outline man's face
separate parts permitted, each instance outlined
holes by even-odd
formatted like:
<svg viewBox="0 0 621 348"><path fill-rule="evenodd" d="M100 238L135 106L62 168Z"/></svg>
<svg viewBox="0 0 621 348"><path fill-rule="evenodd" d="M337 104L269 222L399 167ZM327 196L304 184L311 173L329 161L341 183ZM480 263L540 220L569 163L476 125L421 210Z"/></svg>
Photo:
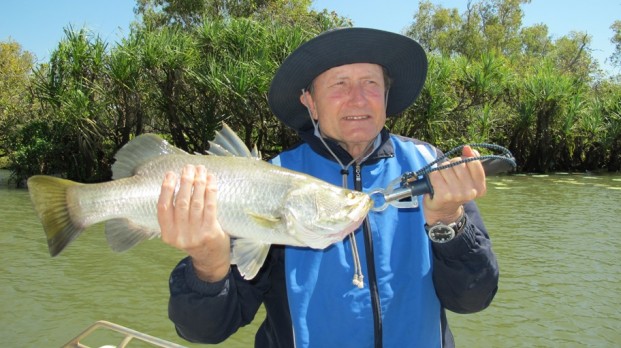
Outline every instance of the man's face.
<svg viewBox="0 0 621 348"><path fill-rule="evenodd" d="M307 93L301 97L301 102L310 108L313 118L319 122L323 135L338 141L355 159L365 149L368 144L376 138L386 121L385 88L383 69L378 64L362 63L355 63L332 68L317 76L313 84L313 94Z"/></svg>

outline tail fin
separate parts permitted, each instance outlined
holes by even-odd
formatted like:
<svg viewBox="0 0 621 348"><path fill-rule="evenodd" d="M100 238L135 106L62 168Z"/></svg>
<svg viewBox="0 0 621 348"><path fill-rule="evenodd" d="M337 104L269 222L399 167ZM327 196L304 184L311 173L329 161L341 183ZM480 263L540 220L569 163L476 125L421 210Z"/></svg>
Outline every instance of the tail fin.
<svg viewBox="0 0 621 348"><path fill-rule="evenodd" d="M50 176L37 175L29 178L27 182L31 199L38 216L42 224L47 237L48 248L51 256L56 256L74 239L86 228L82 226L77 226L72 222L67 205L67 189L73 186L82 185L79 183Z"/></svg>

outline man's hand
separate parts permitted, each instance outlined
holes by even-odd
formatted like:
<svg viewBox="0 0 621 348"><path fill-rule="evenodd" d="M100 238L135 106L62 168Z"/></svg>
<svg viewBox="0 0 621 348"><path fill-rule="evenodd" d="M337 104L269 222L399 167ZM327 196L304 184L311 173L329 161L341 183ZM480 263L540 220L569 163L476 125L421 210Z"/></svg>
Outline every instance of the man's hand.
<svg viewBox="0 0 621 348"><path fill-rule="evenodd" d="M425 195L423 202L426 223L430 225L440 222L448 224L457 221L463 212L463 204L476 198L484 196L486 192L486 186L485 173L482 165L480 161L474 161L466 163L462 163L447 169L433 172L429 174L429 178L434 191L433 199L430 195ZM437 165L444 165L456 162L463 158L472 157L478 157L479 153L468 146L465 146L462 151L462 157L457 157Z"/></svg>
<svg viewBox="0 0 621 348"><path fill-rule="evenodd" d="M187 165L182 169L178 192L175 197L175 191L178 180L177 175L172 172L167 172L163 181L157 207L159 224L161 229L161 237L164 242L187 253L191 256L194 267L198 276L205 281L214 282L222 279L228 274L230 266L230 238L222 229L217 219L217 187L215 177L207 172L204 166Z"/></svg>

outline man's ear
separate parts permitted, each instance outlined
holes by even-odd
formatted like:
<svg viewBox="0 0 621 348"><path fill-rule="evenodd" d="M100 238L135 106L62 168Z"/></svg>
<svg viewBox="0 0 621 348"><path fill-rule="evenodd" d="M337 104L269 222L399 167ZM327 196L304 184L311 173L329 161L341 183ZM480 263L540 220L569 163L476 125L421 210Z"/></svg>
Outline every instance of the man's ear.
<svg viewBox="0 0 621 348"><path fill-rule="evenodd" d="M305 91L300 95L300 101L309 111L313 118L313 119L317 120L316 115L315 108L311 92Z"/></svg>

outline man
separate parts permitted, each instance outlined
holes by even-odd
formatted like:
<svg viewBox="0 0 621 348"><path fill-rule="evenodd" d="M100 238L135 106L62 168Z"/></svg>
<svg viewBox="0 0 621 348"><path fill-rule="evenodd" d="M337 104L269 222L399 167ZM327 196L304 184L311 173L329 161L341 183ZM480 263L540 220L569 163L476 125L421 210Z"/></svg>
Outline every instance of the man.
<svg viewBox="0 0 621 348"><path fill-rule="evenodd" d="M371 212L361 227L348 238L323 250L304 248L273 246L267 261L257 277L249 281L242 279L234 266L230 266L229 237L220 227L216 218L216 180L205 168L189 166L182 171L179 193L174 199L175 175L170 172L164 180L158 209L163 241L189 254L173 271L170 280L169 315L180 335L190 341L212 343L224 341L240 327L251 322L260 306L265 305L266 318L256 334L255 347L453 347L454 342L446 320L445 309L461 313L475 312L487 308L497 291L498 269L489 238L473 199L485 194L485 174L479 160L429 174L435 196L419 197L420 208L398 209L392 206L382 212ZM277 156L271 163L310 174L329 182L364 191L384 186L401 174L419 169L439 156L439 151L427 143L390 134L384 127L387 116L397 115L411 105L423 88L427 70L426 55L418 43L402 35L372 29L348 28L326 32L303 44L285 60L273 79L269 95L270 106L277 117L298 132L304 143ZM457 234L453 239L431 241L425 229L437 224L448 225ZM461 157L478 156L476 152L466 146Z"/></svg>

